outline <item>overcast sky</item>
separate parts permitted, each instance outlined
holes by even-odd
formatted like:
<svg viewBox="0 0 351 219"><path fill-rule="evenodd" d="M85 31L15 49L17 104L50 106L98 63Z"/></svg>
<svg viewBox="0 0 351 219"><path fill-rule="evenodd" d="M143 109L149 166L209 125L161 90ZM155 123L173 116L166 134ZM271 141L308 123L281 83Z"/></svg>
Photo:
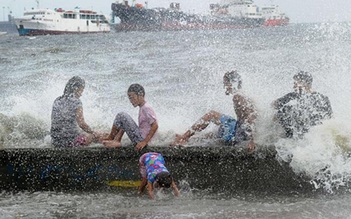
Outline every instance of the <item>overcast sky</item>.
<svg viewBox="0 0 351 219"><path fill-rule="evenodd" d="M344 21L351 21L351 0L254 0L256 5L261 6L276 4L280 6L281 10L285 12L290 18L292 23L313 22ZM111 11L110 6L113 1L109 0L40 0L40 7L53 9L54 8L72 9L77 6L87 9L93 9L110 16ZM218 2L220 0L149 0L149 8L156 7L168 7L171 2L180 2L182 10L187 12L204 13L208 12L209 4ZM6 19L10 9L15 17L21 16L25 8L29 9L37 5L35 0L0 0L0 9L1 15L0 20ZM144 0L136 0L136 2L143 3L146 1Z"/></svg>

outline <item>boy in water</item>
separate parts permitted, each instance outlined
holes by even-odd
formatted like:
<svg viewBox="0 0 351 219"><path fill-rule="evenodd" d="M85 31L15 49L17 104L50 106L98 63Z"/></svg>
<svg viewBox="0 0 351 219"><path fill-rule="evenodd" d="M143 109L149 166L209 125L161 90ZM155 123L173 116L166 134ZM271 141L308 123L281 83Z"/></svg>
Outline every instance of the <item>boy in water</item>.
<svg viewBox="0 0 351 219"><path fill-rule="evenodd" d="M139 116L138 120L139 126L134 121L129 114L122 112L118 113L115 118L111 131L109 135L103 142L104 145L108 147L120 147L123 134L126 132L129 138L132 142L135 147L138 151L142 150L153 138L158 128L158 124L155 112L147 103L145 100L145 91L143 87L139 84L132 84L129 88L127 93L131 104L135 107L139 106Z"/></svg>
<svg viewBox="0 0 351 219"><path fill-rule="evenodd" d="M294 84L294 91L289 93L274 101L272 105L276 112L275 117L284 129L286 137L291 138L301 138L309 131L310 127L321 124L325 120L331 118L333 113L330 101L328 97L318 92L312 90L312 86L313 78L311 74L307 72L301 71L293 76Z"/></svg>
<svg viewBox="0 0 351 219"><path fill-rule="evenodd" d="M171 146L182 145L188 142L189 138L197 132L204 130L211 122L219 126L217 137L223 140L227 144L237 144L243 142L247 142L247 147L250 153L255 149L255 145L253 137L255 127L255 123L257 115L257 111L252 101L241 91L242 85L242 80L240 75L235 71L225 72L223 79L223 83L226 90L225 95L233 95L233 103L235 112L237 116L237 121L231 116L220 113L212 110L204 115L183 134L181 135L177 134L175 140L171 144Z"/></svg>
<svg viewBox="0 0 351 219"><path fill-rule="evenodd" d="M139 162L140 171L142 179L141 185L139 188L139 194L142 194L147 186L148 192L150 199L154 199L154 195L153 191L155 187L168 188L172 188L175 196L179 197L180 193L172 177L169 172L165 166L165 162L163 157L161 154L154 152L149 152L144 154L140 157Z"/></svg>

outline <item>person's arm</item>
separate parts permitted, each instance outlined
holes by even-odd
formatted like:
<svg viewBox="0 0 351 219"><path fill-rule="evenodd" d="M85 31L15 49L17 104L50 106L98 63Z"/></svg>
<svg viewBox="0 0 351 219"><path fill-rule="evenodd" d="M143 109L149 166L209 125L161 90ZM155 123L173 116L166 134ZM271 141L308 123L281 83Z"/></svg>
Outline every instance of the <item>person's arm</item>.
<svg viewBox="0 0 351 219"><path fill-rule="evenodd" d="M282 97L277 99L278 100L273 101L272 106L274 109L278 110L286 104L293 99L296 99L298 94L295 92L291 92L287 94Z"/></svg>
<svg viewBox="0 0 351 219"><path fill-rule="evenodd" d="M82 107L78 107L76 111L76 120L79 127L86 132L95 136L95 132L91 129L87 123L85 122L83 113L83 109Z"/></svg>
<svg viewBox="0 0 351 219"><path fill-rule="evenodd" d="M326 96L325 95L324 102L326 103L324 103L326 115L325 117L328 119L330 119L332 117L333 113L333 112L329 98Z"/></svg>
<svg viewBox="0 0 351 219"><path fill-rule="evenodd" d="M136 146L136 150L140 151L140 150L144 148L152 138L156 132L158 128L158 124L157 121L156 121L151 124L151 128L148 134L143 141L139 142Z"/></svg>
<svg viewBox="0 0 351 219"><path fill-rule="evenodd" d="M147 184L147 177L146 166L144 165L145 153L144 156L143 154L139 160L139 169L141 176L142 180L141 184L139 188L139 194L142 194L144 191Z"/></svg>
<svg viewBox="0 0 351 219"><path fill-rule="evenodd" d="M248 127L246 129L246 133L247 131L249 141L247 145L248 151L250 153L254 151L256 147L256 143L254 141L255 125L255 118L256 118L255 116L253 120L253 117L248 123Z"/></svg>
<svg viewBox="0 0 351 219"><path fill-rule="evenodd" d="M174 192L174 195L177 197L181 196L180 195L179 189L178 188L174 181L173 180L171 186Z"/></svg>
<svg viewBox="0 0 351 219"><path fill-rule="evenodd" d="M153 186L151 182L147 182L148 192L149 198L153 200L154 199Z"/></svg>
<svg viewBox="0 0 351 219"><path fill-rule="evenodd" d="M139 195L141 195L144 191L147 184L147 180L146 177L143 177L141 183L141 184L138 191Z"/></svg>

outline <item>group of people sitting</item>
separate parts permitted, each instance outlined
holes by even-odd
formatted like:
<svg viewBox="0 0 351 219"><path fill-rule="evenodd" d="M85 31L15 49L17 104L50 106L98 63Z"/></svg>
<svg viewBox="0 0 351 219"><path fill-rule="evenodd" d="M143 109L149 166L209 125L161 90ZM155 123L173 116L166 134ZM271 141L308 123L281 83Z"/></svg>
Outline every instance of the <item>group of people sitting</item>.
<svg viewBox="0 0 351 219"><path fill-rule="evenodd" d="M52 144L56 147L70 147L85 146L97 141L108 147L121 147L122 136L126 133L137 151L141 151L152 141L158 129L158 122L154 109L145 101L145 89L139 84L132 84L128 89L127 94L132 105L139 108L138 124L125 112L118 113L114 120L110 133L100 133L92 130L84 119L82 103L80 99L85 87L85 81L76 75L68 81L63 94L54 101L51 119L51 134ZM246 144L249 152L255 151L255 125L258 115L254 102L242 91L242 79L236 70L224 73L223 80L226 95L231 95L233 103L236 119L232 116L213 111L208 112L193 124L190 129L181 134L177 134L170 146L185 145L191 137L205 129L211 123L218 125L218 131L211 136L220 139L227 145ZM272 105L275 111L275 119L283 127L286 137L293 138L301 138L313 126L320 124L324 120L332 117L332 109L328 97L312 90L313 77L309 73L301 71L294 75L294 90L273 102ZM139 191L143 192L146 185L148 186L150 198L153 198L153 187L157 185L174 188L175 194L180 194L165 165L162 155L155 153L146 153L140 157L140 170L143 180ZM153 164L158 161L157 169Z"/></svg>

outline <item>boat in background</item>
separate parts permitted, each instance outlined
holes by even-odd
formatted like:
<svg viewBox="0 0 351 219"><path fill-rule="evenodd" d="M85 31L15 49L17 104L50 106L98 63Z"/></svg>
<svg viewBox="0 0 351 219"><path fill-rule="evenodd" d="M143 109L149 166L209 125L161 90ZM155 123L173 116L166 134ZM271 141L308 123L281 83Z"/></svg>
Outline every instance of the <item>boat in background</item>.
<svg viewBox="0 0 351 219"><path fill-rule="evenodd" d="M178 30L201 29L226 29L249 28L267 26L274 26L285 25L289 23L289 18L282 13L276 5L260 9L252 0L222 0L218 3L214 4L210 4L210 14L206 15L194 14L189 14L180 10L180 4L175 2L171 3L169 8L160 8L148 9L148 5L145 1L145 5L138 3L130 6L127 0L123 0L122 2L118 1L111 5L113 20L116 16L120 19L120 23L116 25L116 29L124 31L135 30L147 31L158 30Z"/></svg>
<svg viewBox="0 0 351 219"><path fill-rule="evenodd" d="M210 4L210 11L211 17L217 21L222 21L226 20L234 24L236 23L238 27L245 27L243 28L252 27L258 27L262 25L264 20L259 12L259 7L254 4L253 0L221 0L220 4Z"/></svg>
<svg viewBox="0 0 351 219"><path fill-rule="evenodd" d="M281 11L278 5L274 5L270 6L263 7L260 9L260 13L261 13L263 18L265 18L264 26L279 26L288 25L290 20L289 17L287 17L285 13L281 12Z"/></svg>
<svg viewBox="0 0 351 219"><path fill-rule="evenodd" d="M148 9L147 5L137 4L130 6L127 1L112 3L111 8L113 13L113 17L117 17L120 19L120 23L116 25L117 30L121 30L125 31L130 30L141 30L145 31L152 30L181 30L204 29L225 29L248 28L263 26L264 19L258 14L258 7L254 5L252 0L228 0L221 4L210 4L211 15L188 14L180 10L180 3L171 3L169 9L161 8Z"/></svg>
<svg viewBox="0 0 351 219"><path fill-rule="evenodd" d="M19 35L22 36L47 35L66 34L93 33L110 32L110 26L108 21L104 15L91 10L84 10L76 9L68 11L59 8L54 10L48 9L35 9L28 11L24 11L24 16L20 18L16 18L15 21Z"/></svg>

